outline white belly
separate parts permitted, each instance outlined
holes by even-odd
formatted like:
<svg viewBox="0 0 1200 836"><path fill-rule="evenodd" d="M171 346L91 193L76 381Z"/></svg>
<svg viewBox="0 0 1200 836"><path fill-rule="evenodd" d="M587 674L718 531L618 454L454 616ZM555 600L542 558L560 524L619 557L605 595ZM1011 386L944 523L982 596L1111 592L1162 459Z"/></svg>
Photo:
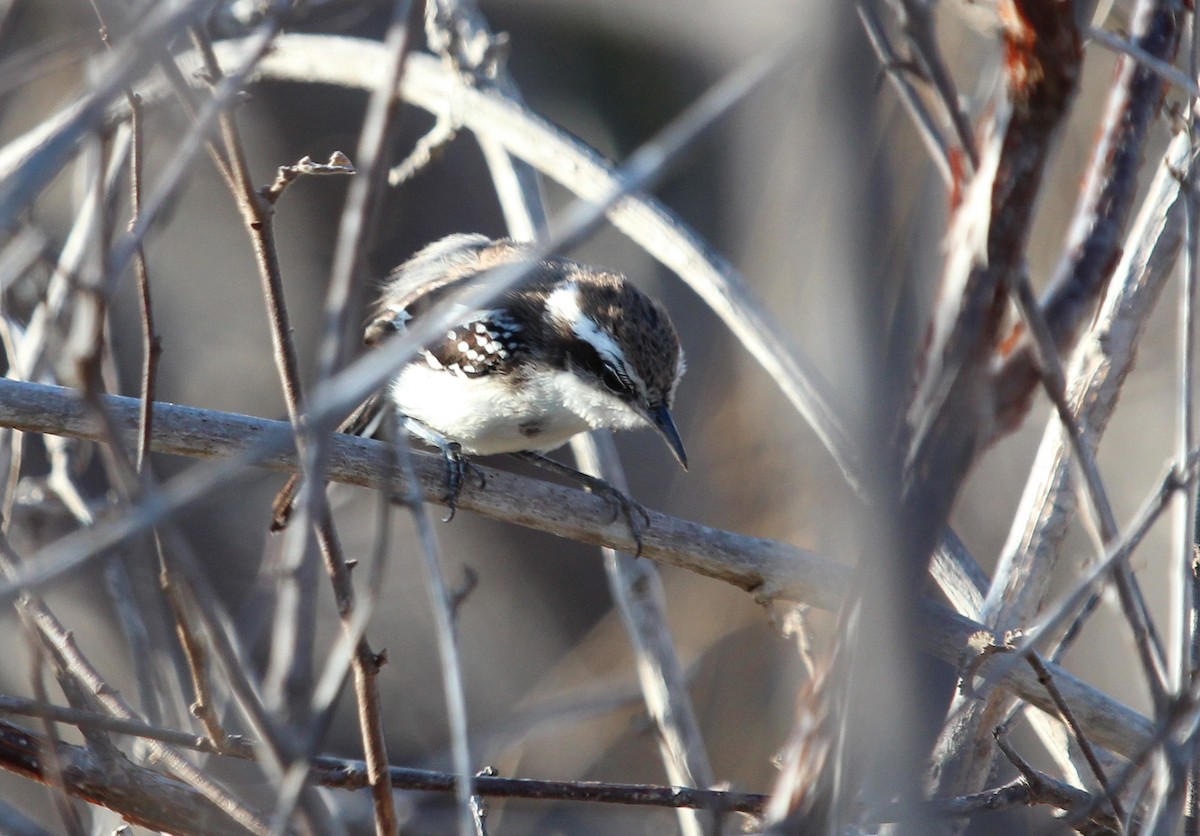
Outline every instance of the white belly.
<svg viewBox="0 0 1200 836"><path fill-rule="evenodd" d="M542 451L556 448L578 433L601 425L620 429L638 422L637 416L622 403L593 390L583 393L577 378L565 372L551 372L537 376L515 387L505 381L485 376L470 378L431 368L422 361L407 366L391 385L390 393L397 410L457 443L469 454L485 455L531 450ZM592 399L600 396L611 402L598 411L590 402L579 408L579 399L586 394Z"/></svg>

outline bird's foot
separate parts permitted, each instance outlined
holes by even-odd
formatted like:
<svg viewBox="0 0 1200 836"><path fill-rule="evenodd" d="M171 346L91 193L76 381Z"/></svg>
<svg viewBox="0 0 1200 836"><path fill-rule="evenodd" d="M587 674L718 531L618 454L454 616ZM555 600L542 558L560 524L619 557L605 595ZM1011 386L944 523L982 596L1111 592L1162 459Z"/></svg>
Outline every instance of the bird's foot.
<svg viewBox="0 0 1200 836"><path fill-rule="evenodd" d="M640 558L643 546L642 534L650 525L649 513L643 506L601 478L584 473L547 457L539 453L529 451L510 454L515 457L558 474L575 482L591 492L608 500L613 507L613 515L610 521L615 521L620 516L624 516L636 545L635 556Z"/></svg>
<svg viewBox="0 0 1200 836"><path fill-rule="evenodd" d="M407 416L402 416L402 427L412 435L437 448L442 454L446 472L446 482L447 490L443 497L448 509L448 515L443 522L449 522L454 518L457 508L457 504L468 473L474 473L479 479L479 485L482 490L486 481L482 470L472 463L463 452L460 444L451 440L419 421Z"/></svg>
<svg viewBox="0 0 1200 836"><path fill-rule="evenodd" d="M623 515L635 542L635 557L641 557L643 544L642 534L650 525L649 513L640 503L602 479L589 476L584 486L591 492L608 500L613 508L613 513L610 521L614 522Z"/></svg>
<svg viewBox="0 0 1200 836"><path fill-rule="evenodd" d="M461 494L466 478L469 473L478 477L480 490L485 486L486 480L483 471L466 457L458 443L447 441L443 444L438 444L443 456L446 469L446 477L447 491L443 498L448 509L448 514L443 522L450 522L456 514L458 500Z"/></svg>

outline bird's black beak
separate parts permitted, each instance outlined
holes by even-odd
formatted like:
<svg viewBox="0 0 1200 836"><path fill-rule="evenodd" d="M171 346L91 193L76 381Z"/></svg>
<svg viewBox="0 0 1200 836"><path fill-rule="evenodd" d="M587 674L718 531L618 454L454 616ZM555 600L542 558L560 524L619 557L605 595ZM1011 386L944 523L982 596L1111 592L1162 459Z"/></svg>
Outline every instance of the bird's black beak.
<svg viewBox="0 0 1200 836"><path fill-rule="evenodd" d="M664 405L651 410L649 416L654 427L666 442L685 471L688 467L686 454L683 443L668 408Z"/></svg>

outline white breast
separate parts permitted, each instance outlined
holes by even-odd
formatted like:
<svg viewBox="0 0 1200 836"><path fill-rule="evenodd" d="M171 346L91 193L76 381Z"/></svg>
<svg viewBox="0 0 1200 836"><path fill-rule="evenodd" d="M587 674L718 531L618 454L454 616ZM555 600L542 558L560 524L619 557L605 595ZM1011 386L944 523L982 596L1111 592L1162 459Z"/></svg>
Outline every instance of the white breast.
<svg viewBox="0 0 1200 836"><path fill-rule="evenodd" d="M407 366L390 386L390 393L397 410L461 445L464 453L482 455L533 450L542 451L556 448L577 433L593 428L627 429L645 424L639 416L617 398L588 386L566 370L534 375L517 386L491 376L468 377L434 369L421 361Z"/></svg>

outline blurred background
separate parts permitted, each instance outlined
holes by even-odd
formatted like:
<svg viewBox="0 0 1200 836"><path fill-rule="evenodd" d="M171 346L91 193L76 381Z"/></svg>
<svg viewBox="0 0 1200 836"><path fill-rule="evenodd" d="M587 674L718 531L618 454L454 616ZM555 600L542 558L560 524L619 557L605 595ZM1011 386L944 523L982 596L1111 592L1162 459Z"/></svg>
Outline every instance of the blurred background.
<svg viewBox="0 0 1200 836"><path fill-rule="evenodd" d="M769 0L721 3L704 0L496 0L479 4L494 29L511 36L509 70L533 110L620 161L724 74L794 33L801 39L793 59L677 163L655 194L736 266L854 414L863 392L861 322L887 321L891 368L903 375L921 335L940 267L949 196L887 83L851 3ZM597 550L462 514L438 528L447 576L456 583L469 566L480 580L459 614L475 761L509 776L657 783L666 781L638 687L628 637L613 607ZM847 560L850 492L822 446L766 376L694 294L610 227L567 255L623 271L667 304L682 336L689 363L674 412L692 464L685 474L650 432L618 437L633 496L651 508L721 528L784 541ZM161 400L266 417L285 415L251 248L229 193L204 155L147 249L162 356L158 389ZM791 729L801 675L794 644L750 596L718 582L664 566L669 615L716 777L736 789L769 792L775 773L771 760ZM408 520L398 513L382 603L367 634L390 658L381 675L390 760L397 765L449 768L445 709L424 577ZM76 96L88 78L88 57L100 53L95 14L86 0L0 2L0 60L29 59L23 74L0 86L0 143L12 139ZM506 233L481 154L466 132L413 180L388 193L367 265L376 278L421 246L451 232ZM1122 521L1154 487L1171 455L1175 309L1169 289L1101 449L1100 462ZM265 186L280 165L355 149L366 96L321 86L257 85L238 112L254 178ZM281 544L267 533L270 501L283 479L262 473L201 504L184 518L184 531L230 611L255 630L264 566ZM276 207L276 226L292 322L305 367L310 369L346 182L337 178L301 178ZM1041 401L1023 429L984 456L959 501L953 523L977 559L990 568L1004 540L1048 412ZM1113 56L1092 45L1087 53L1083 86L1045 191L1030 255L1034 283L1042 283L1058 257L1114 64ZM669 810L497 799L489 805L493 833L670 833L677 823ZM48 598L95 661L118 682L130 680L130 664L99 572L56 587ZM1104 611L1067 661L1076 672L1137 709L1147 709L1146 695L1127 669L1129 633ZM967 25L947 6L938 33L960 91L967 97L992 89L999 45L994 33ZM292 29L380 38L388 21L387 3L315 3ZM137 395L141 342L132 280L112 309L111 336L122 394ZM335 485L329 492L348 556L367 555L375 537L376 504L369 493ZM398 792L405 834L450 832L452 797ZM68 231L83 184L62 176L38 204L37 221L52 237ZM147 126L150 177L170 158L187 122L170 106L151 111ZM344 698L326 751L362 757L352 698ZM52 823L43 790L0 773L0 795ZM56 520L39 504L13 530L25 549L51 538ZM1167 542L1164 528L1140 550L1137 565L1149 595L1164 587L1154 574ZM406 107L394 152L399 160L433 124L426 113ZM0 677L5 693L28 693L29 664L19 641ZM134 21L136 3L101 2L116 44ZM333 601L323 585L317 618L323 649L338 630ZM340 798L355 832L371 826L369 795ZM42 288L32 281L9 294L16 311L35 302ZM1069 542L1074 566L1093 555L1081 530ZM154 466L164 479L190 463L160 456ZM1049 815L1030 813L1021 827L1052 832ZM552 184L545 191L552 210L566 205L568 195ZM89 465L97 503L105 499L101 470ZM949 678L949 667L930 661L928 676ZM15 617L5 614L5 630L17 636ZM37 450L26 472L37 475Z"/></svg>

